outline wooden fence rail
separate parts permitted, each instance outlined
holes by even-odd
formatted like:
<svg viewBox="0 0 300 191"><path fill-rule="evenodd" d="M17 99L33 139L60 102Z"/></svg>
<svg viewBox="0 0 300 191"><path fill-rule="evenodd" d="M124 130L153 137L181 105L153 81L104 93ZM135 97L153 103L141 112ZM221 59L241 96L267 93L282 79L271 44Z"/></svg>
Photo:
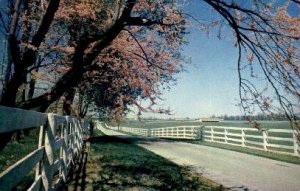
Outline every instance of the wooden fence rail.
<svg viewBox="0 0 300 191"><path fill-rule="evenodd" d="M203 132L203 141L214 142L238 146L267 151L298 156L299 156L299 144L297 140L297 132L293 130L283 129L271 129L260 131L256 129L235 127L210 126L206 126Z"/></svg>
<svg viewBox="0 0 300 191"><path fill-rule="evenodd" d="M244 147L261 150L297 156L300 157L299 144L297 137L297 132L293 130L283 129L271 129L263 131L260 131L256 129L237 127L211 126L178 126L176 127L168 127L148 129L136 128L124 127L120 127L120 130L133 134L138 135L153 137L167 138L180 139L194 139L205 141ZM115 128L109 126L107 127L115 130L119 130Z"/></svg>
<svg viewBox="0 0 300 191"><path fill-rule="evenodd" d="M131 133L136 135L145 136L149 136L148 134L148 130L146 129L138 128L124 127L120 127L120 130L126 132Z"/></svg>
<svg viewBox="0 0 300 191"><path fill-rule="evenodd" d="M43 190L57 190L62 181L66 181L68 173L74 161L79 155L83 145L83 139L86 133L88 135L88 123L85 121L82 122L75 118L67 116L61 116L53 114L48 114L0 106L0 133L14 132L14 131L19 130L30 129L39 127L39 141L36 149L0 174L0 191L12 190L31 170L35 169L35 179L28 190L32 191Z"/></svg>
<svg viewBox="0 0 300 191"><path fill-rule="evenodd" d="M171 127L157 128L149 130L149 136L154 137L168 138L185 139L200 139L201 133L201 128L198 127L200 126L177 126L175 127Z"/></svg>

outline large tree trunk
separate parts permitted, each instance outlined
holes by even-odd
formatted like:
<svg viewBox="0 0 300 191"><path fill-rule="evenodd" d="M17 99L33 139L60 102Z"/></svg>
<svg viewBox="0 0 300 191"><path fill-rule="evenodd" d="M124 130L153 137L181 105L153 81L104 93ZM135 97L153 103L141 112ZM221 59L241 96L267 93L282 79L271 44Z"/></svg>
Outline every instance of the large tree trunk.
<svg viewBox="0 0 300 191"><path fill-rule="evenodd" d="M16 91L10 91L11 86L9 84L10 75L11 71L12 63L15 60L9 60L8 63L5 78L5 85L3 89L2 99L1 100L0 104L3 105L10 106L14 106L17 92L17 88ZM10 46L12 42L13 44L17 43L15 36L15 32L16 30L19 17L20 6L21 4L21 0L16 0L12 15L12 19L10 25L8 41L8 45L9 49L8 56L10 58L12 58L12 54L11 56L12 51L17 51L14 46ZM0 134L0 150L2 150L11 139L13 133L4 133ZM13 86L19 82L15 81L12 85ZM20 78L22 82L22 75Z"/></svg>
<svg viewBox="0 0 300 191"><path fill-rule="evenodd" d="M97 41L92 51L85 54L84 52L86 48L90 43L83 38L79 44L76 48L75 53L73 59L73 65L71 69L63 75L51 89L51 90L40 96L24 102L17 105L18 107L26 109L31 109L43 112L46 110L49 105L61 97L64 93L69 91L77 86L86 70L87 66L91 66L93 62L100 52L108 46L117 36L124 28L123 22L127 21L124 18L119 21L105 33L99 37L99 41Z"/></svg>
<svg viewBox="0 0 300 191"><path fill-rule="evenodd" d="M83 119L86 115L88 111L89 103L85 100L84 95L84 93L80 93L82 94L79 94L79 99L78 108L78 112L79 118Z"/></svg>
<svg viewBox="0 0 300 191"><path fill-rule="evenodd" d="M31 77L29 84L29 89L27 98L29 99L29 100L33 98L35 90L36 80L35 78ZM37 63L37 69L36 67L35 72L38 72L39 70L39 68L41 64L40 59L41 59L39 56Z"/></svg>
<svg viewBox="0 0 300 191"><path fill-rule="evenodd" d="M16 65L20 65L21 62L20 57L20 53L17 40L16 37L16 31L19 18L20 10L21 0L16 0L12 14L8 37L9 57L13 59L8 63L7 70L7 80L8 80L5 84L5 86L3 89L3 93L2 98L0 103L1 105L10 106L14 106L18 89L18 88L22 82L23 77L22 73L22 69ZM15 66L15 71L11 80L9 80L10 73L11 72L12 62Z"/></svg>
<svg viewBox="0 0 300 191"><path fill-rule="evenodd" d="M15 33L19 17L19 12L21 0L16 0L15 5L12 21L10 28L9 37L9 44L11 57L15 68L15 71L12 78L7 84L7 86L3 94L3 97L0 103L2 105L14 107L16 103L16 96L19 88L22 84L23 79L26 74L26 68L35 64L36 58L36 52L32 49L26 49L23 55L23 59L21 59L21 55L18 41L17 41ZM47 10L41 21L41 23L35 35L33 36L31 45L35 47L39 47L42 41L44 40L47 33L54 18L54 16L59 6L60 0L50 0Z"/></svg>
<svg viewBox="0 0 300 191"><path fill-rule="evenodd" d="M67 93L66 91L65 98L65 99L63 103L63 110L65 115L71 115L72 108L71 104L72 105L75 95L76 90L74 89L76 88L74 88L70 89Z"/></svg>
<svg viewBox="0 0 300 191"><path fill-rule="evenodd" d="M73 68L68 71L55 85L51 90L40 96L26 101L19 104L17 106L24 109L29 109L38 111L43 112L45 112L49 105L60 98L65 92L69 92L72 88L76 87L80 80L85 70L81 67L77 67L79 68Z"/></svg>

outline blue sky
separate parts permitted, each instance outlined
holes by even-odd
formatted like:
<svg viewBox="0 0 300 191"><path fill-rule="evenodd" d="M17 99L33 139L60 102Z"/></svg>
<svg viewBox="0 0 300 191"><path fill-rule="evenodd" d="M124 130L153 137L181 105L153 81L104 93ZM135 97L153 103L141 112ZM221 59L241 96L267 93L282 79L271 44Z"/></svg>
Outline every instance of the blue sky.
<svg viewBox="0 0 300 191"><path fill-rule="evenodd" d="M192 63L184 68L188 71L178 75L177 85L172 87L170 91L164 93L164 101L161 101L159 106L171 109L174 116L169 116L150 113L143 114L144 117L189 117L193 118L200 117L208 117L212 115L242 115L240 108L235 105L239 103L238 85L237 58L238 50L233 45L233 37L231 32L225 29L222 33L223 39L219 40L215 32L208 36L207 34L191 27L191 33L187 35L188 45L184 47L182 52L184 56L191 58ZM218 17L215 11L211 10L206 4L198 0L194 0L185 8L185 12L189 13L199 19L209 20ZM299 8L295 7L289 7L290 14L294 16L299 14ZM263 88L266 84L264 81L255 81L256 85ZM282 4L284 1L279 0L277 3Z"/></svg>
<svg viewBox="0 0 300 191"><path fill-rule="evenodd" d="M191 33L187 35L188 45L183 48L182 54L187 57L191 58L191 63L185 66L186 72L178 74L177 85L172 87L170 91L164 93L164 101L159 105L166 108L170 107L174 116L171 117L207 117L213 115L234 114L239 115L240 111L239 107L235 106L238 102L238 86L237 63L237 50L233 45L232 41L227 39L219 40L215 34L208 35L204 32L203 32L193 28L189 29ZM195 1L185 9L186 11L194 15L198 18L209 19L216 16L213 12L207 11L207 6L203 3L195 3ZM143 116L170 117L158 114L143 114ZM200 11L206 10L206 13L203 17Z"/></svg>
<svg viewBox="0 0 300 191"><path fill-rule="evenodd" d="M206 34L194 31L188 36L190 42L188 46L184 48L183 54L191 58L192 64L187 66L186 65L187 72L179 74L178 77L177 86L173 87L170 91L165 94L165 105L170 107L174 110L174 114L179 117L183 117L187 116L191 117L204 116L209 116L213 114L219 115L227 113L228 114L239 114L239 108L235 106L238 96L238 79L236 67L237 59L237 50L233 47L231 42L219 40L214 36L208 38Z"/></svg>
<svg viewBox="0 0 300 191"><path fill-rule="evenodd" d="M235 106L238 101L238 87L237 62L237 49L233 46L231 42L224 40L220 40L213 36L212 35L209 39L206 34L194 30L188 35L189 45L184 47L183 54L186 56L191 58L191 64L186 65L187 72L178 74L177 85L172 87L170 91L164 93L165 100L161 102L161 106L168 107L173 111L174 117L207 117L213 114L217 115L228 114L240 114L239 107ZM146 114L143 116L149 116L164 117L163 115L153 114Z"/></svg>

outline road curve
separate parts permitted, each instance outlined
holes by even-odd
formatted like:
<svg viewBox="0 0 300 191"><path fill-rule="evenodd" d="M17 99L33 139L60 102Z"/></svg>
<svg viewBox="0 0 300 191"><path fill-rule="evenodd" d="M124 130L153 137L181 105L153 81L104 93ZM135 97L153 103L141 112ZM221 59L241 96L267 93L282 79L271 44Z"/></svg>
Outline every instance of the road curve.
<svg viewBox="0 0 300 191"><path fill-rule="evenodd" d="M271 191L300 191L300 165L292 164L255 156L227 150L204 146L174 141L165 141L145 141L138 143L138 145L178 164L192 166L194 170L200 173L205 177L210 179L234 190L248 190ZM121 136L125 134L105 129L101 129L105 134Z"/></svg>

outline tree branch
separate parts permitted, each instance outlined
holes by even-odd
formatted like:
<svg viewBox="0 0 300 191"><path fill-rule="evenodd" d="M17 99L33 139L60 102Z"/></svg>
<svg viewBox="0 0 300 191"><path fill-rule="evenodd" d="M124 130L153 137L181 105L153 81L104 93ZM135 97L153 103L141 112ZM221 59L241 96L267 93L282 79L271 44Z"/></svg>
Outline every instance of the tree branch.
<svg viewBox="0 0 300 191"><path fill-rule="evenodd" d="M54 16L56 12L57 11L59 6L60 0L50 0L50 1L45 14L42 19L40 26L32 40L32 45L36 47L39 47L41 43L44 39L46 34L47 33L52 22L54 18Z"/></svg>

